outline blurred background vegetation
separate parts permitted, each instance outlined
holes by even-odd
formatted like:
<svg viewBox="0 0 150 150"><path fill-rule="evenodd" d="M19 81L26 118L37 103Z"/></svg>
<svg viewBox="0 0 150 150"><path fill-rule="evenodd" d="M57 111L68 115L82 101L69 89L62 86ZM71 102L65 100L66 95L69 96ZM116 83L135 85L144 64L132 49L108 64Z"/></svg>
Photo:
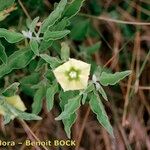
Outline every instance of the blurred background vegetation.
<svg viewBox="0 0 150 150"><path fill-rule="evenodd" d="M88 111L88 106L83 106L78 112L78 119L72 130L72 139L76 140L77 144L77 148L69 148L65 147L59 148L52 148L60 150L62 149L91 150L146 150L150 149L150 96L150 0L86 0L80 12L76 17L72 18L71 23L67 28L71 30L71 34L65 39L71 47L71 56L93 64L99 64L100 66L104 66L111 72L127 70L132 70L133 72L128 79L124 80L118 85L105 89L108 94L109 102L104 102L109 117L114 130L115 138L111 138L102 126L98 122L93 114ZM20 31L25 30L27 19L33 18L40 16L41 21L48 16L53 9L54 3L60 0L17 0L14 5L9 6L5 13L10 13L4 20L0 22L0 27ZM33 121L28 123L28 124L37 137L41 140L52 139L67 139L61 123L54 120L54 119L59 113L59 109L56 101L54 109L49 114L46 110L44 105L41 115L43 120L35 122ZM16 120L5 127L1 124L0 139L22 141L26 139L30 136ZM38 61L34 60L27 68L23 70L15 71L10 80L17 81L25 74L27 75L34 71ZM21 95L29 111L31 108L33 91L24 85L22 84L21 91ZM15 44L11 45L2 40L2 42L5 47L8 56L14 52L18 48ZM51 55L55 56L60 49L60 43L55 42L50 49ZM4 86L4 80L7 81L7 77L0 80L0 87ZM16 147L16 149L25 150L27 149L24 144L20 147ZM10 147L6 149L14 149ZM35 150L39 148L31 148ZM37 78L36 73L35 76Z"/></svg>

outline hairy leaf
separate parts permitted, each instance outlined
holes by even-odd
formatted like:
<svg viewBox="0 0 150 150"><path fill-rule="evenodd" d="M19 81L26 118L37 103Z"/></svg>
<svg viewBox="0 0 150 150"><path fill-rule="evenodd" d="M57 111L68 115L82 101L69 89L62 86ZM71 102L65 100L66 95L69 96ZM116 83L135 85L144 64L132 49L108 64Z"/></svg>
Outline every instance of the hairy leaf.
<svg viewBox="0 0 150 150"><path fill-rule="evenodd" d="M10 104L9 105L6 101L2 100L1 99L0 108L2 107L2 109L4 108L6 114L4 116L4 123L6 124L8 123L15 118L17 118L25 120L41 120L41 117L38 116L34 114L23 112L25 111L21 111Z"/></svg>
<svg viewBox="0 0 150 150"><path fill-rule="evenodd" d="M85 103L88 95L87 94L87 93L83 93L81 101L84 106Z"/></svg>
<svg viewBox="0 0 150 150"><path fill-rule="evenodd" d="M0 58L5 65L7 62L7 56L5 50L5 48L1 43L0 41Z"/></svg>
<svg viewBox="0 0 150 150"><path fill-rule="evenodd" d="M110 134L111 135L113 136L113 130L108 118L107 114L106 113L103 105L98 95L99 94L92 93L91 98L89 102L90 106L92 110L97 116L97 117L98 120L101 124Z"/></svg>
<svg viewBox="0 0 150 150"><path fill-rule="evenodd" d="M58 84L55 82L51 85L50 86L47 90L46 93L46 101L47 105L46 105L49 112L53 107L54 103L54 97L58 90Z"/></svg>
<svg viewBox="0 0 150 150"><path fill-rule="evenodd" d="M8 97L16 95L16 93L18 90L18 88L20 84L19 82L16 82L12 84L5 89L4 90L2 93L4 96Z"/></svg>
<svg viewBox="0 0 150 150"><path fill-rule="evenodd" d="M63 112L65 107L65 106L68 102L68 99L74 99L72 98L76 96L76 95L74 91L70 91L66 92L61 91L59 94L60 102L60 106ZM70 138L71 130L71 128L74 123L76 119L76 113L73 114L69 116L71 117L62 120L64 125L64 128L68 138Z"/></svg>
<svg viewBox="0 0 150 150"><path fill-rule="evenodd" d="M68 102L69 99L72 99L78 95L75 91L71 91L63 92L65 91L60 91L59 96L60 102L60 106L62 110L63 111L65 107L65 106Z"/></svg>
<svg viewBox="0 0 150 150"><path fill-rule="evenodd" d="M65 61L67 61L69 59L70 55L70 49L68 45L69 44L67 44L63 42L62 44L61 42L61 59Z"/></svg>
<svg viewBox="0 0 150 150"><path fill-rule="evenodd" d="M16 69L20 69L26 67L30 62L33 58L34 56L33 52L28 48L24 48L26 49L22 49L15 52L11 55L8 57L8 61L6 65L4 64L3 63L0 67L0 78L5 75L9 73L13 70Z"/></svg>
<svg viewBox="0 0 150 150"><path fill-rule="evenodd" d="M35 89L34 89L30 87L36 84L38 84L38 83L40 79L40 77L39 73L33 73L30 75L26 76L20 80L20 83L21 89L25 94L33 97L34 93L35 93Z"/></svg>
<svg viewBox="0 0 150 150"><path fill-rule="evenodd" d="M64 111L56 118L54 119L57 120L62 120L70 117L70 115L74 114L79 107L80 107L81 103L80 104L81 98L81 96L77 95L79 96L77 96L73 98L68 100L68 102L65 106Z"/></svg>
<svg viewBox="0 0 150 150"><path fill-rule="evenodd" d="M32 105L32 113L37 114L41 111L43 102L43 98L44 98L46 93L46 89L44 85L41 85L37 91L35 93L34 97L34 101Z"/></svg>
<svg viewBox="0 0 150 150"><path fill-rule="evenodd" d="M53 25L52 30L50 27L50 30L59 31L61 31L65 29L65 27L69 25L70 24L70 20L69 22L68 18L63 18L62 20L58 22L54 27Z"/></svg>
<svg viewBox="0 0 150 150"><path fill-rule="evenodd" d="M41 54L40 57L46 61L51 67L52 68L54 68L60 65L61 63L61 61L55 57L52 57L46 54Z"/></svg>
<svg viewBox="0 0 150 150"><path fill-rule="evenodd" d="M47 29L49 27L53 26L56 22L57 21L61 18L62 13L64 10L67 3L67 0L61 0L54 11L48 16L49 17L45 19L43 23L41 28L41 32L44 33Z"/></svg>
<svg viewBox="0 0 150 150"><path fill-rule="evenodd" d="M54 41L46 41L42 40L42 42L40 44L39 51L42 52L46 51L48 48L52 46L53 42Z"/></svg>
<svg viewBox="0 0 150 150"><path fill-rule="evenodd" d="M35 28L39 20L39 17L36 17L31 23L29 26L30 31L33 32L35 31Z"/></svg>
<svg viewBox="0 0 150 150"><path fill-rule="evenodd" d="M82 100L81 100L83 105L84 104L85 104L87 97L88 97L88 93L92 92L94 90L94 86L93 83L89 83L86 89L81 92L82 96Z"/></svg>
<svg viewBox="0 0 150 150"><path fill-rule="evenodd" d="M66 6L65 13L64 11L63 17L71 18L75 16L80 10L83 4L83 2L86 0L72 0L72 2Z"/></svg>
<svg viewBox="0 0 150 150"><path fill-rule="evenodd" d="M35 55L39 55L38 43L35 39L31 39L30 41L30 45L31 49L34 53Z"/></svg>
<svg viewBox="0 0 150 150"><path fill-rule="evenodd" d="M65 30L61 31L49 31L45 32L44 36L44 40L46 41L53 40L51 41L56 40L57 40L62 38L66 36L66 35L70 33L70 31L68 30Z"/></svg>
<svg viewBox="0 0 150 150"><path fill-rule="evenodd" d="M72 125L76 122L75 121L77 117L75 112L74 114L70 115L70 117L66 119L62 120L64 125L64 129L66 133L68 138L71 138L71 129Z"/></svg>
<svg viewBox="0 0 150 150"><path fill-rule="evenodd" d="M99 92L106 101L108 101L107 95L106 94L102 86L99 84L99 89L98 90Z"/></svg>
<svg viewBox="0 0 150 150"><path fill-rule="evenodd" d="M102 72L102 73L99 79L101 84L104 86L113 85L114 85L119 82L119 81L123 79L130 74L131 74L131 71L130 70L128 71L117 72L113 74L111 73Z"/></svg>
<svg viewBox="0 0 150 150"><path fill-rule="evenodd" d="M5 40L9 42L10 43L15 43L20 41L24 39L25 38L21 33L13 32L3 28L0 28L0 37L5 38Z"/></svg>

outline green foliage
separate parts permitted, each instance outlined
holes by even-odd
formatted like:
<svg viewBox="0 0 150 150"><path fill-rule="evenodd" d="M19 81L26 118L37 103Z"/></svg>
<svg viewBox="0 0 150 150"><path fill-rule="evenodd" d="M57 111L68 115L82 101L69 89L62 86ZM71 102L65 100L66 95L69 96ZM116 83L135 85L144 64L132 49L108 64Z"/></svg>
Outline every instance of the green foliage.
<svg viewBox="0 0 150 150"><path fill-rule="evenodd" d="M25 67L30 63L34 56L33 52L28 48L24 48L26 49L22 49L15 52L10 56L9 56L7 64L2 64L0 67L0 78L9 73L13 70L16 69L21 69Z"/></svg>
<svg viewBox="0 0 150 150"><path fill-rule="evenodd" d="M100 83L104 86L113 85L114 85L124 78L130 74L131 74L131 71L124 71L122 72L117 72L113 74L104 72L102 72L101 76L99 78Z"/></svg>
<svg viewBox="0 0 150 150"><path fill-rule="evenodd" d="M72 126L75 122L77 118L77 116L75 112L74 114L72 114L66 119L62 120L64 125L64 129L66 133L68 138L71 138L71 128Z"/></svg>
<svg viewBox="0 0 150 150"><path fill-rule="evenodd" d="M12 5L13 5L14 1L15 0L0 0L0 11L4 10L5 9L6 9Z"/></svg>
<svg viewBox="0 0 150 150"><path fill-rule="evenodd" d="M80 10L83 4L83 2L86 0L71 0L73 1L69 4L67 6L63 15L64 17L71 18L75 16Z"/></svg>
<svg viewBox="0 0 150 150"><path fill-rule="evenodd" d="M10 43L15 43L20 41L24 39L24 36L20 33L10 31L3 28L0 28L0 37L6 38L4 39Z"/></svg>
<svg viewBox="0 0 150 150"><path fill-rule="evenodd" d="M81 41L82 40L85 38L88 32L89 25L89 21L87 18L86 20L82 18L80 19L78 19L75 21L79 23L75 23L73 26L72 31L71 29L71 34L70 35L73 40Z"/></svg>
<svg viewBox="0 0 150 150"><path fill-rule="evenodd" d="M7 62L7 56L5 50L5 48L1 43L0 41L0 58L2 62L6 64Z"/></svg>
<svg viewBox="0 0 150 150"><path fill-rule="evenodd" d="M81 103L81 96L77 96L73 98L68 100L68 103L65 105L64 110L57 118L54 119L59 120L65 119L70 117L70 115L74 114L79 107L80 107Z"/></svg>
<svg viewBox="0 0 150 150"><path fill-rule="evenodd" d="M89 103L93 112L97 115L97 118L98 120L107 131L113 136L113 131L112 126L111 126L106 113L103 105L97 93L95 93L95 92L91 94L91 98Z"/></svg>
<svg viewBox="0 0 150 150"><path fill-rule="evenodd" d="M44 103L42 103L46 93L46 88L44 84L43 84L41 85L40 85L38 89L35 93L34 97L34 101L32 105L32 113L37 114L41 111L42 107L42 104Z"/></svg>
<svg viewBox="0 0 150 150"><path fill-rule="evenodd" d="M11 96L15 95L18 89L25 94L33 97L32 113L23 112L13 107L4 100L0 100L0 108L6 110L6 114L4 116L4 122L7 123L16 118L27 120L37 120L42 119L36 115L41 112L43 104L43 100L46 100L46 106L48 111L51 111L54 105L55 98L59 95L61 111L59 116L54 119L58 120L62 120L66 132L68 137L71 138L71 128L77 117L76 112L80 107L80 106L88 103L93 111L96 115L98 120L107 131L113 136L113 131L101 100L98 94L100 94L103 99L108 100L106 93L102 86L114 85L131 73L131 71L126 71L114 73L108 73L94 62L92 61L93 54L101 49L101 43L99 42L87 47L79 45L79 52L76 48L66 36L70 33L71 40L81 41L90 35L95 35L96 30L89 20L82 17L79 17L72 19L80 10L85 0L72 0L70 3L65 0L61 0L47 18L42 23L39 28L39 23L40 17L37 17L32 20L27 20L27 27L22 27L29 31L15 32L4 28L0 28L0 38L4 38L6 40L4 44L0 43L0 77L1 79L6 75L10 74L12 83L8 87L1 89L0 94L2 96ZM89 81L86 89L77 91L64 92L59 86L53 72L54 69L74 56L87 60L91 64L92 68ZM1 4L2 0L0 3L0 10L8 7L12 5L14 1L12 0L5 0L5 3ZM13 70L20 70L22 71L17 74L11 74ZM7 51L8 42L10 45L10 55ZM92 1L92 7L97 8ZM92 75L96 78L91 79ZM96 12L100 12L97 9ZM27 5L29 5L27 1Z"/></svg>
<svg viewBox="0 0 150 150"><path fill-rule="evenodd" d="M20 87L21 89L25 94L33 97L34 93L35 93L35 89L32 88L32 86L38 84L39 80L40 80L40 76L39 73L33 73L30 75L26 76L20 80Z"/></svg>
<svg viewBox="0 0 150 150"><path fill-rule="evenodd" d="M98 42L89 47L85 48L86 51L88 55L94 54L96 52L100 49L101 44L102 43Z"/></svg>
<svg viewBox="0 0 150 150"><path fill-rule="evenodd" d="M32 32L34 32L37 24L39 20L39 17L37 17L30 23L29 28L29 30Z"/></svg>
<svg viewBox="0 0 150 150"><path fill-rule="evenodd" d="M48 87L46 93L46 98L47 110L49 111L53 108L54 102L54 97L55 95L58 91L58 84L56 82L52 82L54 83Z"/></svg>
<svg viewBox="0 0 150 150"><path fill-rule="evenodd" d="M6 124L10 122L10 120L14 120L12 119L17 118L25 120L41 120L41 117L38 116L34 114L24 112L17 109L11 105L6 102L5 99L1 99L3 100L0 100L0 108L5 110L7 112L5 116L4 117L4 124Z"/></svg>
<svg viewBox="0 0 150 150"><path fill-rule="evenodd" d="M60 39L64 37L71 32L68 30L64 30L62 31L47 31L44 35L44 39L45 41L56 40Z"/></svg>
<svg viewBox="0 0 150 150"><path fill-rule="evenodd" d="M65 61L67 61L69 59L70 55L70 50L69 46L65 43L61 43L61 59Z"/></svg>
<svg viewBox="0 0 150 150"><path fill-rule="evenodd" d="M17 90L18 92L18 88L20 84L21 83L15 82L9 86L2 91L1 94L7 97L8 97L16 95Z"/></svg>
<svg viewBox="0 0 150 150"><path fill-rule="evenodd" d="M102 86L99 84L99 89L98 90L99 92L106 101L108 100L107 96Z"/></svg>
<svg viewBox="0 0 150 150"><path fill-rule="evenodd" d="M61 64L61 60L57 59L59 58L48 56L50 55L45 54L41 54L40 57L46 61L50 66L51 68L55 68Z"/></svg>
<svg viewBox="0 0 150 150"><path fill-rule="evenodd" d="M38 43L35 39L31 39L30 41L30 45L31 49L35 55L39 55Z"/></svg>
<svg viewBox="0 0 150 150"><path fill-rule="evenodd" d="M67 3L67 0L61 0L60 2L55 9L44 21L41 28L41 32L44 33L46 30L47 32L47 29L55 24L57 20L58 21L60 19L63 12Z"/></svg>
<svg viewBox="0 0 150 150"><path fill-rule="evenodd" d="M68 138L71 138L71 128L73 124L74 124L77 117L76 113L75 113L71 115L67 118L62 120L62 121L64 125L64 129L66 133ZM75 92L70 92L72 91L68 92L64 92L60 91L60 96L59 94L60 98L59 96L60 100L60 106L63 112L64 110L64 108L67 103L68 103L68 99L72 99L75 95Z"/></svg>

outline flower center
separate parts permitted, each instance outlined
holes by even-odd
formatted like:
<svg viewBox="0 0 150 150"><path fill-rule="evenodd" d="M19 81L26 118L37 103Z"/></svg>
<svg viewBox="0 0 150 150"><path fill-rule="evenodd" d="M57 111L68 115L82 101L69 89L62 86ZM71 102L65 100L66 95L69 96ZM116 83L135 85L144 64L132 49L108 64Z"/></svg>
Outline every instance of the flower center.
<svg viewBox="0 0 150 150"><path fill-rule="evenodd" d="M70 78L74 79L77 78L77 72L73 71L72 70L69 74Z"/></svg>
<svg viewBox="0 0 150 150"><path fill-rule="evenodd" d="M70 70L65 73L68 78L70 81L74 80L78 80L79 78L80 70L74 68L70 68Z"/></svg>

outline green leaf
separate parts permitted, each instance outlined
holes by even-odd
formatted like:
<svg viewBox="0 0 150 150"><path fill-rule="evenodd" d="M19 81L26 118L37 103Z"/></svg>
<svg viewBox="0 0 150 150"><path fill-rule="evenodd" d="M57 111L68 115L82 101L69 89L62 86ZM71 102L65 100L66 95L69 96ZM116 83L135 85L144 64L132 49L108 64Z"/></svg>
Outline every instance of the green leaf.
<svg viewBox="0 0 150 150"><path fill-rule="evenodd" d="M81 100L83 105L84 105L88 96L88 93L92 92L94 90L94 86L93 83L89 83L86 89L84 90L80 93L82 96L82 100Z"/></svg>
<svg viewBox="0 0 150 150"><path fill-rule="evenodd" d="M46 61L51 67L52 69L57 67L58 66L62 63L58 58L49 56L50 55L45 54L41 54L40 57Z"/></svg>
<svg viewBox="0 0 150 150"><path fill-rule="evenodd" d="M30 45L31 49L34 53L34 54L38 56L39 54L38 43L35 39L31 39L30 41Z"/></svg>
<svg viewBox="0 0 150 150"><path fill-rule="evenodd" d="M2 90L2 94L7 97L13 96L17 94L16 93L18 90L18 88L20 84L19 82L15 82L9 86L5 89L4 90L3 92Z"/></svg>
<svg viewBox="0 0 150 150"><path fill-rule="evenodd" d="M5 50L5 48L1 43L0 41L0 58L5 65L7 62L7 56Z"/></svg>
<svg viewBox="0 0 150 150"><path fill-rule="evenodd" d="M98 42L97 43L92 45L92 46L85 48L88 55L89 53L89 55L93 54L100 49L101 44L102 43Z"/></svg>
<svg viewBox="0 0 150 150"><path fill-rule="evenodd" d="M60 106L63 112L65 107L65 106L68 102L68 99L72 99L76 96L76 92L72 91L68 91L66 92L60 91L59 96L60 102ZM66 119L64 119L62 120L64 125L65 132L67 133L67 137L70 138L71 130L71 128L74 123L76 119L76 113L75 113L71 115L69 115L71 116Z"/></svg>
<svg viewBox="0 0 150 150"><path fill-rule="evenodd" d="M0 22L4 20L4 19L10 15L11 14L7 14L4 12L5 10L4 11L0 11Z"/></svg>
<svg viewBox="0 0 150 150"><path fill-rule="evenodd" d="M45 41L54 40L62 39L64 37L71 32L68 30L64 30L62 31L49 31L45 32L44 37L44 39Z"/></svg>
<svg viewBox="0 0 150 150"><path fill-rule="evenodd" d="M67 61L69 59L70 55L70 49L68 45L69 44L67 44L63 42L62 44L61 42L61 59L65 61Z"/></svg>
<svg viewBox="0 0 150 150"><path fill-rule="evenodd" d="M90 106L92 110L97 116L97 118L100 123L110 134L111 135L113 136L113 130L108 118L108 117L106 113L103 105L98 95L99 94L92 93L91 98L89 102Z"/></svg>
<svg viewBox="0 0 150 150"><path fill-rule="evenodd" d="M33 52L30 49L26 48L24 49L22 49L15 52L11 55L8 57L8 61L6 65L4 64L3 63L0 67L0 78L9 73L13 70L16 69L20 69L26 67L30 62L33 58L34 56Z"/></svg>
<svg viewBox="0 0 150 150"><path fill-rule="evenodd" d="M100 14L103 10L102 6L103 7L101 4L102 3L98 1L100 0L92 0L91 2L90 0L89 7L92 15L93 14L95 16L99 16Z"/></svg>
<svg viewBox="0 0 150 150"><path fill-rule="evenodd" d="M49 112L53 107L54 103L54 97L58 90L58 85L55 81L52 85L50 85L46 92L46 101L47 105L46 105Z"/></svg>
<svg viewBox="0 0 150 150"><path fill-rule="evenodd" d="M64 129L66 133L68 138L71 138L71 129L72 125L76 122L75 121L77 117L75 112L74 114L70 115L70 117L66 119L62 120L64 125Z"/></svg>
<svg viewBox="0 0 150 150"><path fill-rule="evenodd" d="M46 73L45 71L44 78L46 78L50 84L54 84L52 83L57 79L55 77L52 69L48 69Z"/></svg>
<svg viewBox="0 0 150 150"><path fill-rule="evenodd" d="M60 105L60 106L63 111L66 104L67 104L69 99L72 99L78 95L80 95L74 91L68 91L64 92L62 89L59 93Z"/></svg>
<svg viewBox="0 0 150 150"><path fill-rule="evenodd" d="M99 89L98 90L99 92L106 101L108 101L107 95L106 94L102 86L99 84Z"/></svg>
<svg viewBox="0 0 150 150"><path fill-rule="evenodd" d="M35 93L34 98L33 102L34 101L32 105L32 113L37 114L41 111L43 102L43 98L45 97L46 93L46 89L45 85L41 85L37 91Z"/></svg>
<svg viewBox="0 0 150 150"><path fill-rule="evenodd" d="M82 40L86 37L89 26L89 20L88 19L84 20L86 19L82 20L84 19L80 20L77 24L74 24L73 29L72 27L71 34L70 35L73 40L81 41Z"/></svg>
<svg viewBox="0 0 150 150"><path fill-rule="evenodd" d="M16 43L24 39L25 38L21 33L13 32L3 28L0 28L0 37L5 38L5 40L9 42L10 43Z"/></svg>
<svg viewBox="0 0 150 150"><path fill-rule="evenodd" d="M40 76L39 73L33 73L30 75L26 76L20 80L20 87L21 89L25 94L33 97L34 93L35 93L35 89L31 88L33 85L38 84L40 80Z"/></svg>
<svg viewBox="0 0 150 150"><path fill-rule="evenodd" d="M52 30L50 27L50 30L55 31L61 31L65 29L65 27L69 25L70 24L70 20L69 22L68 18L63 18L62 20L58 22L54 27L53 25Z"/></svg>
<svg viewBox="0 0 150 150"><path fill-rule="evenodd" d="M86 0L72 0L72 2L66 6L65 13L64 11L63 17L66 17L70 19L71 18L75 16L80 10L83 4L83 2Z"/></svg>
<svg viewBox="0 0 150 150"><path fill-rule="evenodd" d="M102 72L102 73L99 79L100 82L103 86L114 85L119 82L119 81L123 79L130 74L131 74L131 71L130 70L128 71L117 72L113 74L111 73Z"/></svg>
<svg viewBox="0 0 150 150"><path fill-rule="evenodd" d="M36 72L40 71L44 66L46 64L45 59L44 61L41 57L38 61L37 65L35 69Z"/></svg>
<svg viewBox="0 0 150 150"><path fill-rule="evenodd" d="M94 86L93 83L89 83L86 89L82 91L84 92L82 93L89 93L93 91L94 90Z"/></svg>
<svg viewBox="0 0 150 150"><path fill-rule="evenodd" d="M57 21L61 18L62 13L64 10L67 3L67 0L61 0L54 11L48 16L49 17L45 19L43 23L41 28L41 32L44 33L48 28L49 27L53 26L56 22Z"/></svg>
<svg viewBox="0 0 150 150"><path fill-rule="evenodd" d="M39 17L36 17L31 23L29 26L30 31L33 32L34 32L37 24L39 20Z"/></svg>
<svg viewBox="0 0 150 150"><path fill-rule="evenodd" d="M13 5L14 1L15 0L0 0L0 11L4 10L5 9L6 9L12 5Z"/></svg>
<svg viewBox="0 0 150 150"><path fill-rule="evenodd" d="M34 114L30 113L22 112L24 111L17 110L18 114L18 118L21 119L30 121L28 120L41 120L42 118Z"/></svg>
<svg viewBox="0 0 150 150"><path fill-rule="evenodd" d="M62 120L68 118L73 114L74 114L79 107L80 107L81 103L80 104L81 98L81 96L77 95L79 96L77 96L73 98L68 100L68 102L65 106L64 111L56 118L54 119L57 120Z"/></svg>
<svg viewBox="0 0 150 150"><path fill-rule="evenodd" d="M11 116L7 114L5 115L4 116L4 125L8 124L11 120Z"/></svg>
<svg viewBox="0 0 150 150"><path fill-rule="evenodd" d="M88 96L87 93L83 93L82 98L81 100L83 105L85 104L87 97Z"/></svg>
<svg viewBox="0 0 150 150"><path fill-rule="evenodd" d="M42 42L40 44L39 51L41 52L45 52L48 48L52 46L53 42L54 41L46 41L42 40Z"/></svg>
<svg viewBox="0 0 150 150"><path fill-rule="evenodd" d="M0 109L2 106L2 109L4 109L6 114L4 116L4 123L6 124L8 123L15 118L17 118L25 120L41 120L41 117L38 116L34 114L23 112L25 111L21 111L16 108L13 106L7 103L6 101L2 100L0 102Z"/></svg>

